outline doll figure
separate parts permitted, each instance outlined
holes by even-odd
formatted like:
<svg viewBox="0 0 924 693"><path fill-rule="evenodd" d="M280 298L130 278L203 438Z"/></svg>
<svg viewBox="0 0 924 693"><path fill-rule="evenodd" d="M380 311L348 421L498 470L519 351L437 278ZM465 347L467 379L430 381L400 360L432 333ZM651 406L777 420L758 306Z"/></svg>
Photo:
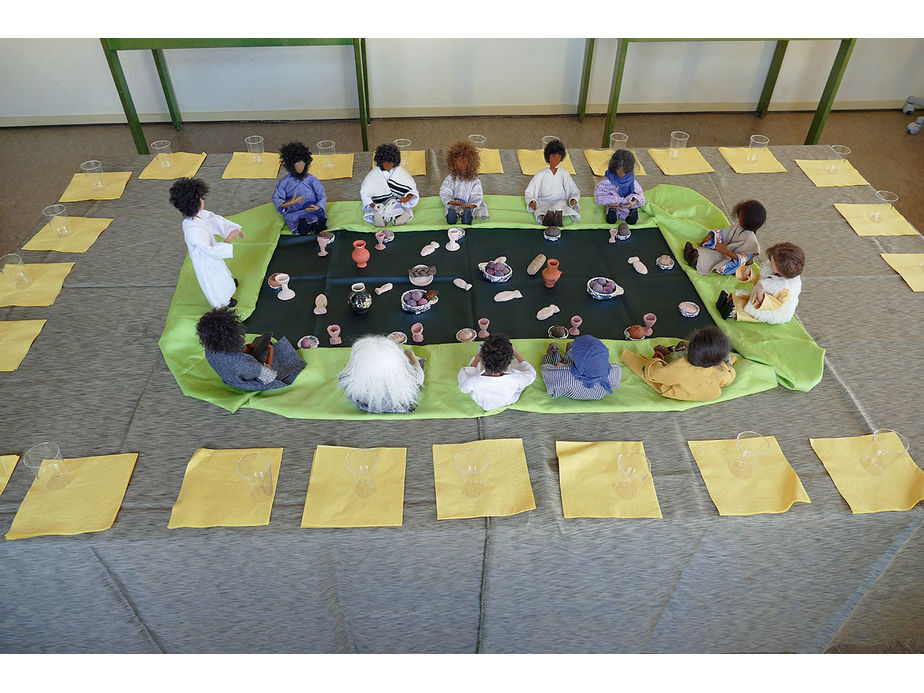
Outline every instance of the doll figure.
<svg viewBox="0 0 924 693"><path fill-rule="evenodd" d="M611 157L605 177L595 187L594 198L597 203L606 207L606 222L611 225L623 221L629 224L635 224L638 220L638 208L645 204L646 200L641 187L635 178L634 170L635 158L632 152L621 149L615 151Z"/></svg>
<svg viewBox="0 0 924 693"><path fill-rule="evenodd" d="M364 219L378 227L383 227L388 223L395 225L403 225L413 218L413 207L419 202L419 194L414 179L401 164L400 150L392 144L382 144L377 147L374 156L375 165L362 181L360 192Z"/></svg>
<svg viewBox="0 0 924 693"><path fill-rule="evenodd" d="M770 265L770 273L763 271L756 273L748 266L740 267L735 275L739 280L755 284L752 290L738 290L731 295L721 291L716 307L720 314L727 319L734 317L740 321L762 322L774 324L789 322L793 317L798 304L802 286L801 276L805 262L805 255L801 248L791 243L783 242L771 246L766 252Z"/></svg>
<svg viewBox="0 0 924 693"><path fill-rule="evenodd" d="M686 243L683 252L686 262L701 274L709 274L713 272L724 275L734 274L739 267L749 264L760 251L756 233L766 220L766 211L763 205L754 199L737 203L733 209L733 216L737 219L737 224L708 232L698 247L694 248L691 242Z"/></svg>
<svg viewBox="0 0 924 693"><path fill-rule="evenodd" d="M318 178L308 172L313 158L308 147L300 142L295 141L284 145L280 148L280 160L288 174L277 183L271 200L279 213L283 215L286 224L291 231L300 235L314 235L327 229L326 207L327 197L323 186Z"/></svg>
<svg viewBox="0 0 924 693"><path fill-rule="evenodd" d="M468 366L461 368L458 374L458 381L461 392L469 394L476 403L487 411L515 403L524 389L536 379L535 369L520 355L506 336L499 334L490 334L483 342L479 351Z"/></svg>
<svg viewBox="0 0 924 693"><path fill-rule="evenodd" d="M477 149L470 141L457 141L447 150L446 159L447 168L450 172L444 180L440 188L439 194L445 208L446 220L448 224L472 224L474 218L488 219L488 210L486 206L481 182L477 176L480 164L480 156Z"/></svg>
<svg viewBox="0 0 924 693"><path fill-rule="evenodd" d="M526 188L525 195L527 207L534 214L537 221L545 226L562 226L563 216L569 216L576 222L581 220L579 203L580 191L568 172L560 167L560 163L566 158L567 153L563 144L558 140L553 140L547 144L544 150L544 157L550 166L535 174Z"/></svg>
<svg viewBox="0 0 924 693"><path fill-rule="evenodd" d="M343 388L348 399L360 410L375 413L410 413L416 408L420 389L424 382L424 370L422 362L411 349L404 349L387 337L373 335L360 338L352 346L349 362L339 376L339 385Z"/></svg>

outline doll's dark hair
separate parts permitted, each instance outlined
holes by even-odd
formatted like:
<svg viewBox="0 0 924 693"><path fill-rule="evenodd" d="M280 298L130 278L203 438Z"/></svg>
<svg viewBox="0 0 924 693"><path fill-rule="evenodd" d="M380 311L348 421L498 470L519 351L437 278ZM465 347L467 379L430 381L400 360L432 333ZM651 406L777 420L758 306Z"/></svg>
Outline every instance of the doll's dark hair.
<svg viewBox="0 0 924 693"><path fill-rule="evenodd" d="M391 162L395 167L401 164L401 152L394 144L384 143L377 147L374 154L374 162L379 168L383 168L382 164L385 162Z"/></svg>
<svg viewBox="0 0 924 693"><path fill-rule="evenodd" d="M743 228L750 231L755 232L763 225L766 219L766 210L762 204L755 200L749 200L737 203L732 211L734 216L741 222Z"/></svg>
<svg viewBox="0 0 924 693"><path fill-rule="evenodd" d="M490 334L482 343L481 350L482 362L486 372L493 373L502 373L508 366L513 356L513 346L510 340L506 335L500 334Z"/></svg>
<svg viewBox="0 0 924 693"><path fill-rule="evenodd" d="M767 260L772 260L776 268L780 275L786 278L793 278L801 275L803 271L805 262L805 256L804 252L800 247L788 242L782 242L769 247L766 251Z"/></svg>
<svg viewBox="0 0 924 693"><path fill-rule="evenodd" d="M298 179L301 179L308 175L308 171L313 159L309 148L304 144L298 141L294 141L283 145L280 149L280 159L283 166L289 174ZM299 161L304 161L306 165L301 175L295 169L295 164Z"/></svg>
<svg viewBox="0 0 924 693"><path fill-rule="evenodd" d="M634 170L635 162L635 158L633 153L624 149L617 149L612 155L608 165L608 170L611 174L616 175L619 168L623 168L626 174Z"/></svg>
<svg viewBox="0 0 924 693"><path fill-rule="evenodd" d="M243 349L245 330L236 311L228 307L219 307L207 312L200 317L196 327L196 332L201 345L208 351L229 353L238 352Z"/></svg>
<svg viewBox="0 0 924 693"><path fill-rule="evenodd" d="M469 141L457 141L448 148L446 155L446 161L449 173L454 177L463 180L474 180L477 176L480 166L480 156L476 147ZM467 165L466 170L460 173L455 170L455 159L461 156L467 160Z"/></svg>
<svg viewBox="0 0 924 693"><path fill-rule="evenodd" d="M185 217L195 217L201 209L201 199L207 195L209 189L204 180L192 178L179 178L171 187L169 192L171 204L177 208Z"/></svg>
<svg viewBox="0 0 924 693"><path fill-rule="evenodd" d="M544 157L546 162L549 162L551 154L557 154L561 155L563 161L567 156L567 152L561 141L556 139L547 144L544 149Z"/></svg>
<svg viewBox="0 0 924 693"><path fill-rule="evenodd" d="M696 332L688 341L686 356L691 365L701 367L710 367L718 365L728 357L732 346L727 336L717 327L713 326L702 329Z"/></svg>

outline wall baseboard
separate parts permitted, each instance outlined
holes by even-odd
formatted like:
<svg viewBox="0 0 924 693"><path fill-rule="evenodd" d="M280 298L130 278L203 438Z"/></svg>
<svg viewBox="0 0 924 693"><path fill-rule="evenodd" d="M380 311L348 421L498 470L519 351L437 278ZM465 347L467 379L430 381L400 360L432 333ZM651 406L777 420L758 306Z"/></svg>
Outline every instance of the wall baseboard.
<svg viewBox="0 0 924 693"><path fill-rule="evenodd" d="M534 105L462 106L433 106L386 108L376 108L373 101L372 118L396 118L506 116L575 115L576 105L568 104ZM253 111L183 112L183 122L334 120L358 119L358 110L337 108L329 109ZM619 114L719 112L753 112L757 105L753 103L704 102L700 103L620 103ZM123 124L127 122L123 114L74 114L66 115L0 116L0 127L21 127L58 125ZM900 110L905 100L866 100L836 103L832 110ZM818 102L787 102L771 104L770 111L815 111ZM139 113L142 124L171 122L168 113ZM607 104L587 104L587 115L602 115L606 113Z"/></svg>

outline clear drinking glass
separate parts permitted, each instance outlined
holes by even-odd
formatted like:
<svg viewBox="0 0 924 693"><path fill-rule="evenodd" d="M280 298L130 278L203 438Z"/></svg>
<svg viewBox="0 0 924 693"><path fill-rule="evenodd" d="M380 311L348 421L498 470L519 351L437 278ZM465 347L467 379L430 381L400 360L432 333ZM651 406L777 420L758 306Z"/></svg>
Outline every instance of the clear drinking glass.
<svg viewBox="0 0 924 693"><path fill-rule="evenodd" d="M736 438L736 448L733 457L727 463L732 474L740 478L749 478L754 470L754 465L770 453L770 444L767 438L754 431L742 431Z"/></svg>
<svg viewBox="0 0 924 693"><path fill-rule="evenodd" d="M92 190L100 190L104 188L103 171L103 166L99 160L92 160L84 162L79 166L84 174L89 185Z"/></svg>
<svg viewBox="0 0 924 693"><path fill-rule="evenodd" d="M273 496L274 487L270 457L264 453L252 452L240 458L236 466L237 472L245 486L250 497L255 502L261 502L265 501Z"/></svg>
<svg viewBox="0 0 924 693"><path fill-rule="evenodd" d="M264 146L264 137L259 135L252 135L245 138L244 141L248 151L251 155L252 159L255 163L263 162Z"/></svg>
<svg viewBox="0 0 924 693"><path fill-rule="evenodd" d="M867 453L861 460L861 465L869 473L877 476L883 474L887 466L894 463L899 457L907 453L909 446L908 440L901 434L891 429L878 429L873 432Z"/></svg>
<svg viewBox="0 0 924 693"><path fill-rule="evenodd" d="M614 486L618 497L625 499L635 498L643 483L650 476L650 464L648 458L641 452L633 450L621 453L617 459L618 479Z"/></svg>
<svg viewBox="0 0 924 693"><path fill-rule="evenodd" d="M758 162L762 157L769 143L769 138L765 136L757 134L758 135L750 135L749 148L746 158L750 162Z"/></svg>
<svg viewBox="0 0 924 693"><path fill-rule="evenodd" d="M486 142L486 136L478 134L472 134L468 136L469 141L477 148L481 149L485 148Z"/></svg>
<svg viewBox="0 0 924 693"><path fill-rule="evenodd" d="M462 449L454 458L454 464L458 472L460 488L464 496L475 497L482 495L486 489L486 473L489 462L485 453L476 448L471 447Z"/></svg>
<svg viewBox="0 0 924 693"><path fill-rule="evenodd" d="M620 132L612 132L609 136L609 140L610 148L614 150L623 149L627 149L628 135Z"/></svg>
<svg viewBox="0 0 924 693"><path fill-rule="evenodd" d="M830 162L826 168L829 173L837 173L843 169L843 163L851 153L851 149L843 145L831 145L831 149L835 159Z"/></svg>
<svg viewBox="0 0 924 693"><path fill-rule="evenodd" d="M326 157L324 164L324 168L332 168L334 164L332 156L335 152L336 144L334 140L322 140L316 143L317 152L318 154Z"/></svg>
<svg viewBox="0 0 924 693"><path fill-rule="evenodd" d="M173 156L170 142L166 140L159 140L151 143L151 149L154 151L155 157L159 162L160 166L164 168L171 167L173 164Z"/></svg>
<svg viewBox="0 0 924 693"><path fill-rule="evenodd" d="M393 144L398 148L401 153L402 160L402 164L406 164L405 153L411 146L411 140L404 138L400 138L393 141Z"/></svg>
<svg viewBox="0 0 924 693"><path fill-rule="evenodd" d="M20 255L12 253L0 257L0 275L16 290L28 288L32 283L32 278L25 266Z"/></svg>
<svg viewBox="0 0 924 693"><path fill-rule="evenodd" d="M51 491L57 490L66 486L71 480L64 464L59 446L52 442L44 442L35 445L25 452L23 456L23 464L32 471L36 479Z"/></svg>
<svg viewBox="0 0 924 693"><path fill-rule="evenodd" d="M869 219L874 222L877 223L887 216L892 209L893 204L898 201L899 197L891 191L882 190L876 192L876 196L878 204L876 208L869 213Z"/></svg>
<svg viewBox="0 0 924 693"><path fill-rule="evenodd" d="M378 460L377 451L370 449L356 449L347 454L345 461L345 466L352 476L353 493L356 497L363 498L371 497L376 491L376 471Z"/></svg>
<svg viewBox="0 0 924 693"><path fill-rule="evenodd" d="M60 238L70 235L71 231L69 225L67 211L65 205L61 204L53 204L43 209L43 216L46 220L46 222L56 234Z"/></svg>
<svg viewBox="0 0 924 693"><path fill-rule="evenodd" d="M672 131L670 137L669 154L670 158L679 158L681 152L687 145L689 138L689 134L682 131Z"/></svg>

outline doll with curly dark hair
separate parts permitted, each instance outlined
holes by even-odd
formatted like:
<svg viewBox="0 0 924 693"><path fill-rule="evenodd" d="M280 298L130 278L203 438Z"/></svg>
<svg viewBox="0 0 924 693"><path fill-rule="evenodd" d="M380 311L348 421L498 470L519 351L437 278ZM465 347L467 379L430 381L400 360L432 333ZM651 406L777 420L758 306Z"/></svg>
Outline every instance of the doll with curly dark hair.
<svg viewBox="0 0 924 693"><path fill-rule="evenodd" d="M446 163L449 174L444 180L440 188L439 195L445 207L447 223L454 224L459 220L464 224L472 224L474 217L485 219L489 217L481 182L477 176L480 164L480 156L476 147L469 141L457 141L448 148L446 155Z"/></svg>
<svg viewBox="0 0 924 693"><path fill-rule="evenodd" d="M400 150L393 144L383 144L378 146L374 154L375 165L362 181L360 192L364 219L378 227L384 227L389 222L395 225L405 224L413 218L412 208L419 202L419 195L415 181L408 171L401 164Z"/></svg>
<svg viewBox="0 0 924 693"><path fill-rule="evenodd" d="M202 315L197 324L196 331L208 362L226 385L249 391L275 389L290 385L305 366L304 362L285 337L271 344L268 338L265 355L261 354L261 359L256 358L253 344L244 345L245 330L235 310L223 307L214 309Z"/></svg>
<svg viewBox="0 0 924 693"><path fill-rule="evenodd" d="M283 215L285 222L290 230L301 235L314 235L327 228L326 207L327 197L323 186L318 178L308 172L313 159L308 147L301 142L293 141L280 147L280 160L288 174L277 183L271 200L279 213Z"/></svg>
<svg viewBox="0 0 924 693"><path fill-rule="evenodd" d="M568 154L560 140L551 140L544 149L544 157L550 166L535 174L526 189L525 194L527 208L534 213L536 220L545 226L562 226L564 216L570 217L576 222L581 220L579 203L580 191L568 172L559 166Z"/></svg>
<svg viewBox="0 0 924 693"><path fill-rule="evenodd" d="M536 379L536 370L516 350L507 336L500 334L490 334L483 342L479 352L472 360L469 365L459 370L458 381L461 392L466 393L486 411L509 405L517 401L522 391Z"/></svg>
<svg viewBox="0 0 924 693"><path fill-rule="evenodd" d="M605 177L595 187L594 198L597 203L606 207L606 223L613 224L622 221L634 225L638 220L638 208L645 204L646 200L641 187L635 178L634 170L635 158L633 153L624 149L615 150L611 157Z"/></svg>
<svg viewBox="0 0 924 693"><path fill-rule="evenodd" d="M170 201L184 216L182 227L191 262L201 289L212 307L233 306L237 303L233 296L237 283L223 260L233 257L232 241L243 237L241 226L204 209L204 198L208 191L208 185L200 179L180 178L170 188ZM223 241L216 241L216 236L222 237Z"/></svg>
<svg viewBox="0 0 924 693"><path fill-rule="evenodd" d="M719 229L710 230L696 248L690 241L686 243L683 250L684 259L701 274L735 274L739 267L750 264L754 257L761 252L756 233L766 220L766 210L762 204L754 199L737 203L732 210L732 215L738 223Z"/></svg>

